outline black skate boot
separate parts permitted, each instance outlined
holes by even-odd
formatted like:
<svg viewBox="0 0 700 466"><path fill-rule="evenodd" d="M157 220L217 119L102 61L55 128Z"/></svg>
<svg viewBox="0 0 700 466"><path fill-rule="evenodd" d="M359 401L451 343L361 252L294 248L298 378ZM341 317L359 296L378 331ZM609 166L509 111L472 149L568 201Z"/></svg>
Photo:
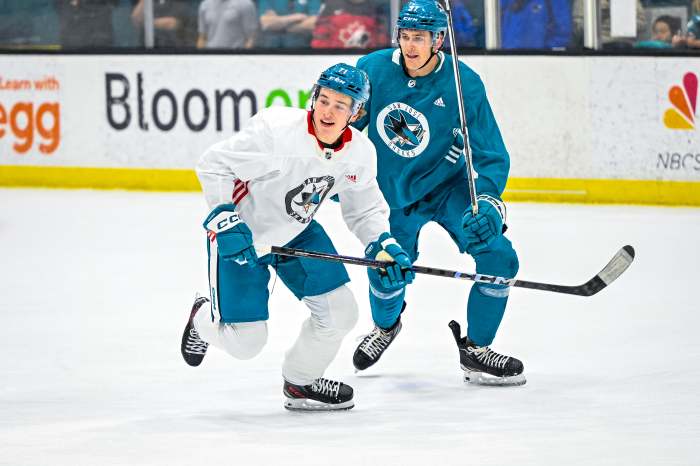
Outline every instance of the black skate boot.
<svg viewBox="0 0 700 466"><path fill-rule="evenodd" d="M186 363L191 366L197 366L201 364L209 344L202 340L194 327L193 321L194 317L204 303L209 302L209 299L205 297L197 297L194 303L186 326L183 333L181 344L181 353Z"/></svg>
<svg viewBox="0 0 700 466"><path fill-rule="evenodd" d="M449 324L458 347L461 367L464 371L464 382L482 385L507 386L514 385L522 385L526 383L526 379L522 373L524 369L522 362L515 358L497 353L486 346L481 347L476 345L466 337L460 337L461 329L459 324L453 320Z"/></svg>
<svg viewBox="0 0 700 466"><path fill-rule="evenodd" d="M353 389L348 385L340 382L318 377L312 384L303 386L292 384L285 379L283 389L285 397L284 407L289 410L312 411L348 410L354 407L353 394Z"/></svg>
<svg viewBox="0 0 700 466"><path fill-rule="evenodd" d="M375 325L374 329L367 335L366 335L358 346L353 356L353 365L357 371L364 370L376 363L384 352L399 333L402 327L400 315L399 318L391 328L387 329L383 329Z"/></svg>

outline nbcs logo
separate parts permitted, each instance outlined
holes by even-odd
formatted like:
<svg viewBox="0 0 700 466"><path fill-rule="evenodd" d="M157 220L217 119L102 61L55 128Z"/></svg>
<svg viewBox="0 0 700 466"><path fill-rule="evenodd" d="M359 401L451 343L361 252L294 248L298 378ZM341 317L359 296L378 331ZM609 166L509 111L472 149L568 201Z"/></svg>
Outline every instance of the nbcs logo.
<svg viewBox="0 0 700 466"><path fill-rule="evenodd" d="M663 120L666 127L670 129L679 130L691 130L695 128L695 118L698 87L698 78L696 74L689 72L684 75L682 86L676 85L672 86L669 91L669 100L673 107L665 111Z"/></svg>

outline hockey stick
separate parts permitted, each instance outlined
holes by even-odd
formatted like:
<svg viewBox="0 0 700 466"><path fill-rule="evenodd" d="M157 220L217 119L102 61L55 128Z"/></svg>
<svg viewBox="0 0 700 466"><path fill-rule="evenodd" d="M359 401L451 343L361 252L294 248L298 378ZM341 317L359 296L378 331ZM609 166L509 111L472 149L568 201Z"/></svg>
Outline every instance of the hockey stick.
<svg viewBox="0 0 700 466"><path fill-rule="evenodd" d="M445 5L448 21L449 39L452 59L453 71L455 79L457 97L460 120L460 130L463 137L464 147L463 151L465 156L467 173L467 177L472 214L475 217L478 213L478 208L474 177L474 172L471 149L469 142L469 136L467 128L463 97L461 83L461 77L459 69L459 61L454 30L451 6L450 0L445 0Z"/></svg>
<svg viewBox="0 0 700 466"><path fill-rule="evenodd" d="M587 297L596 294L617 279L631 264L636 254L632 246L626 245L620 249L599 273L583 284L576 286L571 286L519 280L489 275L454 271L413 265L412 270L417 273L429 275L454 278L482 283L497 284ZM385 266L386 262L362 258L316 252L290 248L271 246L270 252L277 255L317 259L376 268L381 268Z"/></svg>

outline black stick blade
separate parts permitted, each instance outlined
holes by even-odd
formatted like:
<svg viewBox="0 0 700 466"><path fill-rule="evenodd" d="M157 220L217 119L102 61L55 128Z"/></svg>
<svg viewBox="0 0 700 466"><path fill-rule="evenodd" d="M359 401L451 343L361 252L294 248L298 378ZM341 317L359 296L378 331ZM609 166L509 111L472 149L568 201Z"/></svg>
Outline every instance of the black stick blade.
<svg viewBox="0 0 700 466"><path fill-rule="evenodd" d="M626 271L633 261L635 256L635 251L633 247L629 245L626 245L619 250L610 261L595 277L596 286L593 286L586 290L591 294L585 294L585 296L589 296L598 292L616 280L620 275Z"/></svg>
<svg viewBox="0 0 700 466"><path fill-rule="evenodd" d="M607 265L597 275L607 286L615 280L630 266L635 256L635 252L633 246L627 245L620 249Z"/></svg>
<svg viewBox="0 0 700 466"><path fill-rule="evenodd" d="M625 272L634 260L635 254L634 248L630 245L626 245L619 250L602 270L595 276L582 285L574 286L569 286L517 280L513 286L574 295L582 296L586 297L594 295L609 285Z"/></svg>

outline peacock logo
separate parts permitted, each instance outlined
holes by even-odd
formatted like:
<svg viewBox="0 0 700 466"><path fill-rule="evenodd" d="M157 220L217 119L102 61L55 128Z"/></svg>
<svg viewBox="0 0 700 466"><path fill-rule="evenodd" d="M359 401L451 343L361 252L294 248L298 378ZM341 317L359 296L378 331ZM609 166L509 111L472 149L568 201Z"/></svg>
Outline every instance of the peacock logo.
<svg viewBox="0 0 700 466"><path fill-rule="evenodd" d="M670 88L669 93L669 99L673 107L666 110L664 114L664 125L668 128L676 130L691 130L695 128L695 118L698 87L698 78L696 74L689 72L683 76L683 86L675 85Z"/></svg>

